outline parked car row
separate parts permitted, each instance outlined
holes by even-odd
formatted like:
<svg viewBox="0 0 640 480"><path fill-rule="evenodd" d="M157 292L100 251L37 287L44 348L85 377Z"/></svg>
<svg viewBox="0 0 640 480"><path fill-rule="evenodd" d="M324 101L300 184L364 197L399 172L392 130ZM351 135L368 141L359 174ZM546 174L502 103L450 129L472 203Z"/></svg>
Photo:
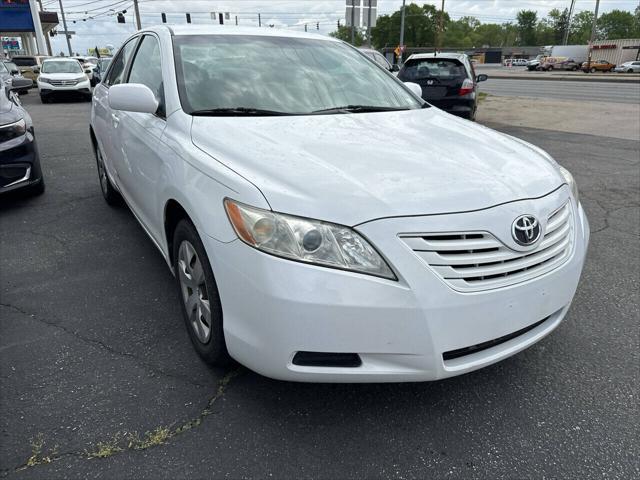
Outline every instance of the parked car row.
<svg viewBox="0 0 640 480"><path fill-rule="evenodd" d="M640 72L640 61L628 61L618 66L606 60L600 59L589 61L579 62L569 57L557 57L538 55L535 59L529 60L525 65L530 72L536 70L541 71L564 70L576 71L581 70L586 73L605 72L610 72L629 73Z"/></svg>

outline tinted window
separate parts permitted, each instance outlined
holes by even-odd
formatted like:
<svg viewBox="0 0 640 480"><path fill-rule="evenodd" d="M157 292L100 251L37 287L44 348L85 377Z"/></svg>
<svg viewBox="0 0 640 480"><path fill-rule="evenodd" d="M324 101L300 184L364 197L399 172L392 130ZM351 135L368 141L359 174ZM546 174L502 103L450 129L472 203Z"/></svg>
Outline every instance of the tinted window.
<svg viewBox="0 0 640 480"><path fill-rule="evenodd" d="M427 58L429 59L417 59L408 61L405 65L399 77L405 81L409 81L427 78L452 79L466 78L467 74L464 65L458 61L449 59Z"/></svg>
<svg viewBox="0 0 640 480"><path fill-rule="evenodd" d="M37 63L34 57L23 57L21 58L13 58L12 60L16 65L21 66L32 66L37 65Z"/></svg>
<svg viewBox="0 0 640 480"><path fill-rule="evenodd" d="M107 85L113 85L122 83L127 63L133 51L133 49L137 41L136 37L124 45L115 59L106 82Z"/></svg>
<svg viewBox="0 0 640 480"><path fill-rule="evenodd" d="M143 38L134 58L129 74L128 83L138 83L143 84L150 88L158 100L162 98L162 76L159 44L156 38L147 34Z"/></svg>
<svg viewBox="0 0 640 480"><path fill-rule="evenodd" d="M243 107L301 114L348 105L367 105L403 109L420 108L421 104L399 83L351 47L340 42L291 37L230 35L190 35L174 37L174 51L180 96L184 111L189 113L199 110Z"/></svg>

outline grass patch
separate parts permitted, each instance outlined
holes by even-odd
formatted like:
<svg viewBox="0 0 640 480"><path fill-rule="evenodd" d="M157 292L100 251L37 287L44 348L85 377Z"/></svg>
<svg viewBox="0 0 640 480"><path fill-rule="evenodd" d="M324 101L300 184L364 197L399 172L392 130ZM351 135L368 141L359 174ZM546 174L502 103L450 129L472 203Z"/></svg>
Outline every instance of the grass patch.
<svg viewBox="0 0 640 480"><path fill-rule="evenodd" d="M32 442L31 441L32 452L26 463L26 467L31 467L42 464L51 463L55 459L57 452L57 446L51 451L45 455L43 453L44 443L43 436L40 432Z"/></svg>
<svg viewBox="0 0 640 480"><path fill-rule="evenodd" d="M147 432L141 439L136 432L130 435L129 438L128 449L142 450L163 444L172 436L172 432L166 427L157 427L154 431Z"/></svg>
<svg viewBox="0 0 640 480"><path fill-rule="evenodd" d="M483 102L485 100L490 96L488 93L483 92L479 92L478 95L478 102L479 104Z"/></svg>
<svg viewBox="0 0 640 480"><path fill-rule="evenodd" d="M94 451L90 452L86 452L86 456L90 459L95 458L106 458L124 450L120 444L121 438L119 431L112 439L102 442L98 442Z"/></svg>

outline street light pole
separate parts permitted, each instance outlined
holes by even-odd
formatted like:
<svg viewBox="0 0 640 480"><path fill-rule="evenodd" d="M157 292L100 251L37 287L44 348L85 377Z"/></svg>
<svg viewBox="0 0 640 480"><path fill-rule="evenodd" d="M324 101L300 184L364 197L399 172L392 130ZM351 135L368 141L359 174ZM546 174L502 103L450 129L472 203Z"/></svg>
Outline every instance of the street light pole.
<svg viewBox="0 0 640 480"><path fill-rule="evenodd" d="M351 32L350 30L351 38L351 44L354 45L355 41L355 1L357 0L351 0Z"/></svg>
<svg viewBox="0 0 640 480"><path fill-rule="evenodd" d="M568 14L568 19L567 17L565 31L563 37L563 45L567 45L571 21L576 0L572 0Z"/></svg>
<svg viewBox="0 0 640 480"><path fill-rule="evenodd" d="M441 7L439 22L437 39L436 46L437 49L440 50L442 46L442 39L444 24L444 14L445 0L442 0Z"/></svg>
<svg viewBox="0 0 640 480"><path fill-rule="evenodd" d="M68 48L70 58L73 54L69 34L67 33L68 31L66 20L63 7L62 0L59 0L60 9L63 22L63 26L65 31L65 36Z"/></svg>
<svg viewBox="0 0 640 480"><path fill-rule="evenodd" d="M368 6L367 27L367 39L368 48L371 48L371 0L368 0Z"/></svg>
<svg viewBox="0 0 640 480"><path fill-rule="evenodd" d="M596 0L596 3L594 17L592 25L592 29L590 38L588 55L587 68L590 73L593 45L595 38L597 23L598 13L600 0Z"/></svg>
<svg viewBox="0 0 640 480"><path fill-rule="evenodd" d="M139 9L138 0L133 0L134 6L135 15L136 19L136 25L138 30L141 30L141 22Z"/></svg>
<svg viewBox="0 0 640 480"><path fill-rule="evenodd" d="M402 59L402 53L403 55L402 49L404 44L404 40L405 18L405 4L406 0L403 0L401 10L401 16L400 35L399 46L401 50L400 56L399 56L401 61Z"/></svg>

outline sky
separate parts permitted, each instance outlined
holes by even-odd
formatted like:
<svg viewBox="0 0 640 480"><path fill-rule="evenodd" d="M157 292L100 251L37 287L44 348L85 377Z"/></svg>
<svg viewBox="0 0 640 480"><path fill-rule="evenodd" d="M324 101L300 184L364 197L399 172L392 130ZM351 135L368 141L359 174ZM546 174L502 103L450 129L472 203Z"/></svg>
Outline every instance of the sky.
<svg viewBox="0 0 640 480"><path fill-rule="evenodd" d="M185 12L190 12L193 24L215 24L211 17L212 12L228 12L231 19L224 22L234 24L236 15L240 26L258 26L258 12L264 27L284 28L303 31L305 23L310 32L327 34L336 29L338 20L344 25L346 0L138 0L143 27L161 23L161 13L166 12L168 23L186 24ZM101 47L110 45L116 48L131 34L136 30L132 0L62 0L69 29L76 32L71 41L74 52L86 53L87 49L97 45ZM503 23L509 21L515 22L517 12L523 9L536 10L539 17L543 17L553 8L564 9L570 5L570 0L445 0L445 9L453 19L468 15L474 16L484 23ZM600 13L616 9L633 11L638 4L639 0L600 0ZM387 14L400 8L403 0L378 0L378 15ZM63 36L56 36L51 39L54 53L67 52L67 47ZM594 9L596 0L576 0L575 12ZM59 0L41 0L45 10L60 11ZM125 24L117 24L115 13L126 9ZM440 7L441 0L406 0L419 4L429 3ZM59 13L60 27L62 31L62 20Z"/></svg>

